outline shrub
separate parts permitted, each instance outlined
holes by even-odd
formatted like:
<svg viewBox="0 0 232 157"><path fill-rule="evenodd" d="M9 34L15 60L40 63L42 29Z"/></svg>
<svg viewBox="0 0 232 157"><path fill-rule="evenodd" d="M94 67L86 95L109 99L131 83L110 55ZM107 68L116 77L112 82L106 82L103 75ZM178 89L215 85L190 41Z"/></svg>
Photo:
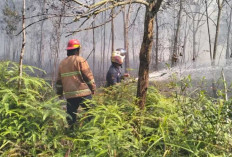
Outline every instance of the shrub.
<svg viewBox="0 0 232 157"><path fill-rule="evenodd" d="M163 96L153 87L148 88L147 102L145 110L141 111L136 104L135 90L136 88L133 84L123 83L112 87L104 89L103 92L95 96L95 98L87 103L92 105L91 109L87 112L88 116L93 118L88 122L85 112L80 115L81 120L85 121L84 125L76 129L72 139L73 143L73 147L71 148L72 156L78 155L81 156L135 156L185 156L227 156L231 155L230 151L231 147L229 140L231 123L226 123L225 117L232 111L223 109L231 103L229 102L224 102L220 100L216 101L210 99L203 92L195 93L195 97L191 98L186 96L177 95L174 97L167 98Z"/></svg>
<svg viewBox="0 0 232 157"><path fill-rule="evenodd" d="M65 138L62 133L66 124L66 114L60 107L61 101L58 100L49 84L44 80L35 76L36 77L29 76L28 73L35 75L37 68L29 66L24 66L24 71L22 81L22 87L20 92L17 87L19 77L18 76L18 66L16 63L8 62L1 62L0 65L0 113L0 156L50 156L62 150L64 146L61 143L62 138Z"/></svg>
<svg viewBox="0 0 232 157"><path fill-rule="evenodd" d="M220 98L214 99L206 95L205 91L195 90L189 93L184 90L190 87L191 79L189 76L178 83L173 82L171 87L174 94L168 98L162 95L152 86L148 88L147 99L145 109L141 110L137 105L136 90L136 86L132 83L124 82L108 88L102 88L92 99L85 102L89 110L78 113L78 121L73 130L65 131L66 123L66 115L60 106L63 102L58 99L53 90L47 82L41 78L29 76L28 74L35 74L36 67L24 66L24 72L22 80L23 86L20 92L17 88L18 77L17 72L18 68L17 64L9 62L2 62L0 65L0 129L0 156L63 156L70 153L70 156L93 157L97 156L122 157L158 157L197 156L202 157L209 156L232 156L231 119L232 100L226 101Z"/></svg>

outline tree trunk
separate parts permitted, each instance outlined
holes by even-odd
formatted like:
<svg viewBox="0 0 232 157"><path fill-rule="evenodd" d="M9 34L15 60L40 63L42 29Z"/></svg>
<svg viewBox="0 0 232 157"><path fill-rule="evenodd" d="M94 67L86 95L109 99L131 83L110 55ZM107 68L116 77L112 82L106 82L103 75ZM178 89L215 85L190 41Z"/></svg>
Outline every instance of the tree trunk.
<svg viewBox="0 0 232 157"><path fill-rule="evenodd" d="M185 32L183 45L183 49L182 54L183 52L182 57L182 63L185 63L186 57L186 51L187 39L189 32L190 29L188 27L188 17L186 16L185 28Z"/></svg>
<svg viewBox="0 0 232 157"><path fill-rule="evenodd" d="M106 56L106 24L104 24L103 30L104 28L103 32L104 30L103 35L103 79L101 80L104 80L105 76L105 58L107 63L108 59L109 58L104 57ZM104 19L106 19L106 11L104 14Z"/></svg>
<svg viewBox="0 0 232 157"><path fill-rule="evenodd" d="M111 55L111 54L110 50L111 52L110 48L110 44L109 45L108 43L107 55L107 66L108 68L111 63L111 60L109 59ZM111 37L112 33L110 31L109 40L108 42L109 44L111 40Z"/></svg>
<svg viewBox="0 0 232 157"><path fill-rule="evenodd" d="M22 17L22 27L23 31L22 40L22 47L20 56L19 65L19 77L18 88L20 91L21 87L22 81L21 83L23 68L23 58L25 49L26 39L25 23L25 17L26 5L25 0L23 0L23 8L22 12L23 10Z"/></svg>
<svg viewBox="0 0 232 157"><path fill-rule="evenodd" d="M114 8L112 8L111 15L112 13L111 17L112 15L111 26L112 40L112 48L111 46L112 50L111 48L112 51L111 52L115 51L114 50L114 37L115 39L114 35L115 37L114 30Z"/></svg>
<svg viewBox="0 0 232 157"><path fill-rule="evenodd" d="M158 18L158 14L156 14L156 19L155 17L156 25L156 39L155 54L155 70L158 71L158 57L159 53L158 55L159 45L159 31Z"/></svg>
<svg viewBox="0 0 232 157"><path fill-rule="evenodd" d="M193 52L192 61L195 62L196 60L196 37L197 31L195 31L195 18L193 18L193 25L192 23L193 27Z"/></svg>
<svg viewBox="0 0 232 157"><path fill-rule="evenodd" d="M230 17L228 25L227 41L226 55L226 59L229 59L230 57L230 40L231 26L232 13L232 9L230 9Z"/></svg>
<svg viewBox="0 0 232 157"><path fill-rule="evenodd" d="M221 4L220 0L218 0L218 14L216 28L215 39L214 43L213 58L213 66L215 64L216 54L217 52L218 38L220 27L221 12L222 10L222 4L224 0L223 0Z"/></svg>
<svg viewBox="0 0 232 157"><path fill-rule="evenodd" d="M125 6L123 11L124 23L124 47L127 52L125 58L125 72L128 72L129 66L130 68L129 57L129 45L128 32L129 32L128 28L129 22L130 6L129 6L128 10L126 13L126 8Z"/></svg>
<svg viewBox="0 0 232 157"><path fill-rule="evenodd" d="M103 52L102 54L103 50L103 37L102 39L103 33L103 27L101 27L100 36L101 34L101 39L100 44L101 42L100 46L101 44L100 50L101 54L100 52L100 62L101 60L99 67L100 65L100 69L98 69L99 73L99 80L102 80L104 70L103 72L103 70L104 66L103 68L104 57L103 59Z"/></svg>
<svg viewBox="0 0 232 157"><path fill-rule="evenodd" d="M222 5L224 0L223 0L221 4L220 0L217 0L218 10L218 14L216 28L215 39L214 43L213 56L213 60L211 64L212 64L213 67L215 64L217 49L218 38L220 25L221 13L222 9ZM213 94L216 99L217 98L217 94L216 83L214 76L212 80L212 84Z"/></svg>
<svg viewBox="0 0 232 157"><path fill-rule="evenodd" d="M133 25L132 39L132 46L133 58L133 62L132 66L134 67L135 63L135 40L134 42L135 38L134 40L134 34L135 30L134 32L135 28Z"/></svg>
<svg viewBox="0 0 232 157"><path fill-rule="evenodd" d="M92 24L93 30L92 34L93 32L93 65L92 68L94 76L95 74L95 64L96 60L95 51L95 44L96 46L95 39L95 27L94 29L95 25L95 23L94 20ZM93 3L95 3L95 0L94 1ZM95 16L92 17L95 18Z"/></svg>
<svg viewBox="0 0 232 157"><path fill-rule="evenodd" d="M55 37L55 54L54 59L53 70L52 83L52 87L54 86L56 79L59 61L60 47L61 38L62 34L62 22L63 18L62 15L64 14L65 10L65 6L64 4L62 10L61 8L60 17L59 15L58 19L55 23L55 32L54 37L55 35L54 39Z"/></svg>
<svg viewBox="0 0 232 157"><path fill-rule="evenodd" d="M44 38L43 27L45 20L42 20L41 22L40 29L41 33L40 31L40 40L39 51L38 64L40 68L42 68L44 57L44 52L43 48L44 50L43 40ZM45 8L45 6L46 0L43 0L42 5L43 5L41 10L42 14L44 14ZM41 16L41 20L42 19L45 17Z"/></svg>
<svg viewBox="0 0 232 157"><path fill-rule="evenodd" d="M205 0L206 8L206 14L207 18L206 16L207 21L207 25L208 35L209 41L208 39L209 43L210 57L210 58L212 62L212 53L211 40L210 30L209 25L209 21L208 8L207 0Z"/></svg>
<svg viewBox="0 0 232 157"><path fill-rule="evenodd" d="M152 47L153 37L154 17L158 11L163 0L156 0L158 1L149 0L149 5L146 9L144 25L144 33L143 40L140 51L140 61L138 77L137 94L137 98L138 96L139 100L138 104L141 109L144 109L146 101L146 97L149 80L149 68L151 51Z"/></svg>
<svg viewBox="0 0 232 157"><path fill-rule="evenodd" d="M178 13L177 28L175 33L174 44L173 52L171 61L173 62L171 62L172 64L173 67L174 65L177 61L178 53L177 55L177 50L178 42L179 34L181 23L182 6L182 0L180 0L180 8Z"/></svg>

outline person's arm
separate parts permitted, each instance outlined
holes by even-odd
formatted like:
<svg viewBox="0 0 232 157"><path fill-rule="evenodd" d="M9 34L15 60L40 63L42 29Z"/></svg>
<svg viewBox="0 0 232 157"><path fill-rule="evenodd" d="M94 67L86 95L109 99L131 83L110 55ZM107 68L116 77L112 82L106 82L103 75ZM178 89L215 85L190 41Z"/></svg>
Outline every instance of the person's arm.
<svg viewBox="0 0 232 157"><path fill-rule="evenodd" d="M56 92L59 96L60 97L64 96L63 95L63 88L62 84L61 75L59 71L56 83Z"/></svg>
<svg viewBox="0 0 232 157"><path fill-rule="evenodd" d="M94 77L90 68L87 62L88 61L84 61L80 63L81 73L84 80L92 92L92 94L94 94L96 89L95 80L94 82Z"/></svg>
<svg viewBox="0 0 232 157"><path fill-rule="evenodd" d="M123 73L125 74L121 76L121 79L124 80L126 78L130 77L130 74L128 73Z"/></svg>

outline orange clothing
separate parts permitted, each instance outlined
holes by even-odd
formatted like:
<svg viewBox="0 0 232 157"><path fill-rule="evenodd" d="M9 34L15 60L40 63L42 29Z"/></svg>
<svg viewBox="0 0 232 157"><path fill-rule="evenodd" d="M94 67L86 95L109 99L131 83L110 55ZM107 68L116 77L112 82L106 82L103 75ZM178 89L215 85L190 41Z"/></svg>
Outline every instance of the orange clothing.
<svg viewBox="0 0 232 157"><path fill-rule="evenodd" d="M57 94L61 95L65 94L64 95L66 99L70 98L81 97L89 95L95 91L96 87L93 75L86 60L85 59L81 57L76 55L72 55L62 60L59 66L59 71L56 86L57 90Z"/></svg>

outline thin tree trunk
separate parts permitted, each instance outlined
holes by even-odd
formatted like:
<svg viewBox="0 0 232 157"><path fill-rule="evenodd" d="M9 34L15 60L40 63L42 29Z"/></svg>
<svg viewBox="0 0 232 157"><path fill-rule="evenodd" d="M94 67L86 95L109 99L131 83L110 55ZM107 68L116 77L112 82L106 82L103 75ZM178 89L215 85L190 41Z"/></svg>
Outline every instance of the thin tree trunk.
<svg viewBox="0 0 232 157"><path fill-rule="evenodd" d="M225 0L223 0L221 4L220 0L217 0L218 10L218 14L216 28L215 39L214 43L213 56L213 60L211 64L212 64L214 67L216 58L217 50L218 38L219 34L220 26L221 13L222 9L222 5L224 1ZM216 86L215 79L213 76L212 83L213 94L216 99L217 96L217 91Z"/></svg>
<svg viewBox="0 0 232 157"><path fill-rule="evenodd" d="M135 47L134 34L134 26L133 26L132 39L132 46L133 58L133 62L132 66L134 67L135 63Z"/></svg>
<svg viewBox="0 0 232 157"><path fill-rule="evenodd" d="M146 97L149 80L149 69L151 50L152 48L153 36L154 18L159 9L161 4L163 0L156 0L158 1L149 0L149 5L146 9L144 27L144 33L143 40L140 51L140 61L138 77L137 94L137 98L138 96L139 100L138 104L141 109L144 109L146 101Z"/></svg>
<svg viewBox="0 0 232 157"><path fill-rule="evenodd" d="M7 37L4 33L4 39L6 39L2 41L4 41L4 58L7 58L7 53L8 55L7 50L7 42L8 44L7 39Z"/></svg>
<svg viewBox="0 0 232 157"><path fill-rule="evenodd" d="M210 56L211 62L212 60L212 53L211 40L210 30L209 25L209 21L208 8L207 0L205 0L206 8L206 14L207 18L206 16L207 24L208 35L209 41L208 39L209 43Z"/></svg>
<svg viewBox="0 0 232 157"><path fill-rule="evenodd" d="M14 44L11 44L15 46L12 47L13 57L12 55L12 60L15 61L16 59L16 51L17 53L16 48L18 48L14 45L17 45L15 43L15 39L12 39L12 43Z"/></svg>
<svg viewBox="0 0 232 157"><path fill-rule="evenodd" d="M22 47L20 56L19 65L19 75L18 88L20 91L22 83L23 82L21 82L23 70L23 58L25 50L26 38L25 22L25 18L26 6L25 0L23 0L23 6L22 21L22 28L23 32L22 39Z"/></svg>
<svg viewBox="0 0 232 157"><path fill-rule="evenodd" d="M185 32L183 46L182 62L183 63L185 63L186 55L186 49L187 39L189 32L189 28L187 32L188 24L188 17L186 16L185 28Z"/></svg>
<svg viewBox="0 0 232 157"><path fill-rule="evenodd" d="M100 50L101 54L100 52L100 58L101 56L100 61L101 61L100 64L99 79L99 80L103 80L104 74L104 56L103 52L104 46L104 41L103 37L104 39L103 30L105 28L101 27L101 33L100 31L101 37L101 42L100 46L101 44ZM103 16L102 17L103 19Z"/></svg>
<svg viewBox="0 0 232 157"><path fill-rule="evenodd" d="M101 80L104 80L105 74L105 58L107 62L108 58L104 57L106 56L106 25L104 24L103 30L104 28L103 35L103 79ZM104 14L104 19L106 19L106 11Z"/></svg>
<svg viewBox="0 0 232 157"><path fill-rule="evenodd" d="M224 92L225 96L224 94L224 100L227 101L228 101L228 91L226 79L224 74L224 70L222 69L221 73L223 81L224 88Z"/></svg>
<svg viewBox="0 0 232 157"><path fill-rule="evenodd" d="M159 52L158 54L159 46L159 31L158 18L158 14L156 14L156 19L155 17L156 25L156 39L155 54L155 70L158 71L158 56Z"/></svg>
<svg viewBox="0 0 232 157"><path fill-rule="evenodd" d="M100 46L101 44L100 50L101 54L100 52L100 62L101 60L100 65L99 76L99 80L102 80L104 70L103 72L103 70L104 66L103 68L104 57L103 59L103 52L102 54L103 50L103 38L102 40L103 33L103 29L101 26L101 33L100 31L101 37L101 39L100 44L101 42Z"/></svg>
<svg viewBox="0 0 232 157"><path fill-rule="evenodd" d="M95 51L95 44L96 46L95 39L95 27L94 29L95 25L95 23L94 20L92 24L93 30L93 65L92 68L94 76L95 74L95 64L96 60ZM95 18L95 17L96 16L92 17ZM94 2L95 4L95 1Z"/></svg>
<svg viewBox="0 0 232 157"><path fill-rule="evenodd" d="M109 45L108 43L108 48L107 57L107 67L109 67L109 63L111 63L111 60L109 60L111 52L110 51L110 44ZM112 33L110 31L109 40L108 42L109 44L111 40L111 37Z"/></svg>
<svg viewBox="0 0 232 157"><path fill-rule="evenodd" d="M127 52L125 58L125 72L128 72L129 66L130 68L129 57L129 43L128 34L129 30L128 29L129 21L130 7L130 5L126 14L126 8L125 6L123 11L124 23L124 48L125 48Z"/></svg>
<svg viewBox="0 0 232 157"><path fill-rule="evenodd" d="M43 33L43 29L44 21L46 20L42 20L41 22L40 29L41 33L40 31L40 46L39 44L40 48L39 46L40 51L39 49L39 55L38 60L39 60L38 64L41 69L42 67L44 58L44 54L43 47L44 47L43 42L44 37ZM44 13L46 0L43 0L42 13ZM45 17L40 17L43 18Z"/></svg>
<svg viewBox="0 0 232 157"><path fill-rule="evenodd" d="M197 54L196 52L196 57L198 57L200 51L200 47L201 39L202 31L200 29L199 33L198 42L199 43L198 45Z"/></svg>
<svg viewBox="0 0 232 157"><path fill-rule="evenodd" d="M231 26L232 12L232 7L230 10L230 17L228 27L227 40L226 56L226 59L230 58L230 40Z"/></svg>
<svg viewBox="0 0 232 157"><path fill-rule="evenodd" d="M193 27L193 54L192 61L195 62L196 60L196 37L197 31L195 29L195 16L193 19L193 25L192 23Z"/></svg>
<svg viewBox="0 0 232 157"><path fill-rule="evenodd" d="M178 14L177 27L175 34L174 43L173 53L172 58L172 63L171 61L172 65L173 67L176 61L177 63L177 55L178 57L177 50L178 42L179 34L181 23L182 6L182 0L180 0L180 6Z"/></svg>
<svg viewBox="0 0 232 157"><path fill-rule="evenodd" d="M112 47L111 48L113 49L111 49L113 53L114 49L114 40L115 36L114 31L114 8L112 8L111 15L112 13L111 17L112 15L111 26L112 40Z"/></svg>
<svg viewBox="0 0 232 157"><path fill-rule="evenodd" d="M57 26L54 27L56 27L55 30L56 34L55 32L55 39L56 43L55 50L55 55L54 60L53 71L52 88L54 85L56 80L57 72L58 69L57 68L59 62L60 46L61 37L62 33L61 30L62 32L62 26L61 28L62 22L62 15L64 14L65 10L65 5L63 5L63 9L62 7L61 12L57 22Z"/></svg>
<svg viewBox="0 0 232 157"><path fill-rule="evenodd" d="M215 39L214 43L213 58L213 64L214 66L217 52L218 39L220 27L221 12L222 10L222 3L225 1L223 0L221 4L220 0L218 0L218 14L216 28Z"/></svg>

